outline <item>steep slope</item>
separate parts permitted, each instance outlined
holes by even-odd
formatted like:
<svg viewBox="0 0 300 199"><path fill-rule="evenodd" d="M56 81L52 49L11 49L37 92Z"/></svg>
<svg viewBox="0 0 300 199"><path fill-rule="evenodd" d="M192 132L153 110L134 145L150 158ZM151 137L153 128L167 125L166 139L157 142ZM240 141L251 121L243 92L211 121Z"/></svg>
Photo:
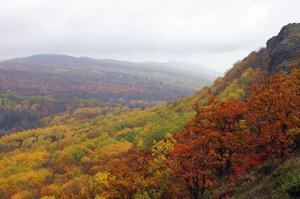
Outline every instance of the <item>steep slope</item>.
<svg viewBox="0 0 300 199"><path fill-rule="evenodd" d="M272 47L268 46L256 52L252 52L241 61L235 64L232 69L227 72L224 77L216 80L212 86L204 88L191 96L185 97L178 101L161 106L132 111L121 114L109 114L87 119L83 116L89 112L70 112L43 119L50 127L20 132L9 136L1 137L0 142L1 149L0 162L0 196L4 198L15 197L24 195L30 198L57 194L58 198L65 193L80 193L79 181L82 176L93 176L109 163L123 155L127 155L128 151L139 148L151 147L155 141L159 141L168 135L179 130L189 120L195 115L194 108L195 103L206 104L211 96L218 96L222 99L231 98L243 98L249 94L249 86L257 83L261 75L266 76L272 73L273 69L287 71L293 68L300 68L298 63L287 69L282 61L274 62L270 60L277 60L277 53L273 54ZM291 30L287 35L298 35L293 31L295 26L299 28L300 24L292 24L284 27L282 31ZM295 47L291 53L294 59L300 58L293 53L300 49ZM273 46L280 46L283 40L274 41ZM262 189L258 189L265 198L269 193L264 193ZM245 193L247 198L254 195ZM65 197L73 197L73 195L65 195ZM279 172L279 175L284 175L284 172ZM299 159L295 158L297 165Z"/></svg>
<svg viewBox="0 0 300 199"><path fill-rule="evenodd" d="M298 198L300 193L299 189L300 187L300 154L295 154L286 161L281 163L266 164L257 169L251 173L245 176L239 180L239 185L232 194L232 199L246 199L250 198L269 199L271 195L273 199Z"/></svg>

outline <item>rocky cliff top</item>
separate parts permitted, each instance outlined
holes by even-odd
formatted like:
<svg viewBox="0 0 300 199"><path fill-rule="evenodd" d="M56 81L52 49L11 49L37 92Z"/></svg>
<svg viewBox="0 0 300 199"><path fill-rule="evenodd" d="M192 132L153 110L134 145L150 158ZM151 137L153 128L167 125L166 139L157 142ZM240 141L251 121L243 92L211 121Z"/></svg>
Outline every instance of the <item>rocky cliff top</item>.
<svg viewBox="0 0 300 199"><path fill-rule="evenodd" d="M280 70L289 70L293 68L298 67L300 66L300 23L292 23L287 25L282 28L278 35L273 37L267 41L267 48L270 54L269 70L272 72Z"/></svg>

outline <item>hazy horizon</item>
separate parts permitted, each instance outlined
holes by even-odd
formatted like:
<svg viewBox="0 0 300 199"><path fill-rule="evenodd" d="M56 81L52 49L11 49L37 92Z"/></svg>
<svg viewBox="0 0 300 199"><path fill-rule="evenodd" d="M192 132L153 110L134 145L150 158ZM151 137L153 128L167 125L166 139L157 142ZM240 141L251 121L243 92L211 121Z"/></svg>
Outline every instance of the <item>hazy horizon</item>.
<svg viewBox="0 0 300 199"><path fill-rule="evenodd" d="M44 53L46 54L34 54L26 56L18 57L14 57L6 59L0 60L0 62L10 61L16 59L28 58L36 56L62 56L78 58L82 58L95 59L101 61L123 62L126 63L126 62L140 65L141 66L144 64L148 65L164 67L181 70L190 73L190 72L194 72L199 75L207 74L215 78L221 75L225 72L220 71L200 65L199 64L185 61L170 60L166 61L155 61L151 60L145 61L134 61L118 59L108 58L101 58L86 56L77 56L66 54L50 54Z"/></svg>
<svg viewBox="0 0 300 199"><path fill-rule="evenodd" d="M292 0L282 4L280 0L269 0L265 1L247 0L242 2L237 0L221 1L197 1L193 0L187 1L157 1L134 0L124 1L119 0L103 1L90 0L84 1L72 0L11 0L0 2L0 60L28 56L36 54L63 54L80 57L84 56L102 59L112 59L139 62L151 61L160 62L174 61L192 63L221 72L228 70L237 61L253 51L265 46L265 41L279 32L281 27L289 23L300 21L300 14L297 10L300 6L300 1ZM197 67L190 67L189 70L197 71Z"/></svg>

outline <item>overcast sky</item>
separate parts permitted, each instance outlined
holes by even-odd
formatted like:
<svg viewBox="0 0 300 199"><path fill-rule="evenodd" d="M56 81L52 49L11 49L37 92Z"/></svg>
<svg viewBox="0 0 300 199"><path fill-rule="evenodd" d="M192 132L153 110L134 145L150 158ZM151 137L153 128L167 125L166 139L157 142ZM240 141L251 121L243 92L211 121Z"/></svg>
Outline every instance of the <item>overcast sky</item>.
<svg viewBox="0 0 300 199"><path fill-rule="evenodd" d="M220 71L224 71L231 67L233 63L247 55L251 51L256 50L264 46L267 39L278 33L282 26L291 22L300 22L300 0L0 0L0 59L44 53L54 53L81 56L89 56L97 58L109 58L133 61L181 61L195 63Z"/></svg>

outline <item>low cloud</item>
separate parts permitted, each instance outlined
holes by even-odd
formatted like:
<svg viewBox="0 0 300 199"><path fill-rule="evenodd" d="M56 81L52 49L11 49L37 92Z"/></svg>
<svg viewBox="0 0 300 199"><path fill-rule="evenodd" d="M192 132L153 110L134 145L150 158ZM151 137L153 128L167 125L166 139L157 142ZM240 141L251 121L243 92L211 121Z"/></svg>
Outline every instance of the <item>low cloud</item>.
<svg viewBox="0 0 300 199"><path fill-rule="evenodd" d="M150 0L59 0L10 0L8 1L0 1L0 59L5 59L13 57L42 53L58 53L81 56L92 56L98 58L106 58L123 59L133 61L165 61L172 60L194 62L221 71L228 69L236 61L246 55L251 51L259 48L265 45L266 40L277 33L283 25L292 22L300 22L300 1L296 0L283 1L279 0L246 0L242 1L236 0L221 1L213 0Z"/></svg>

